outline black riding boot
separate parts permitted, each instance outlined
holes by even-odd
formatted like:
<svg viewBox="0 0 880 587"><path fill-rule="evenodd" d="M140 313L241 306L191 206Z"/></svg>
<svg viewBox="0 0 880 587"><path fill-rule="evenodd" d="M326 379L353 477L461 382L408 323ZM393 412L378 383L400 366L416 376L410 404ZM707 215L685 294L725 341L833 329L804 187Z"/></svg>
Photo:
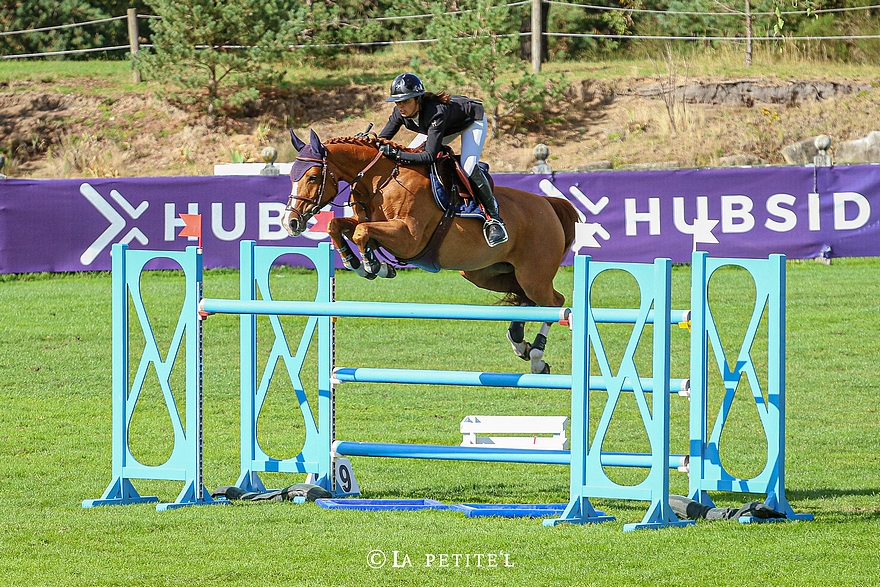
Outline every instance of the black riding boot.
<svg viewBox="0 0 880 587"><path fill-rule="evenodd" d="M470 176L471 183L474 188L474 193L488 218L484 226L484 235L489 246L494 247L507 241L508 237L506 228L499 214L497 202L492 192L490 182L479 165L476 165Z"/></svg>

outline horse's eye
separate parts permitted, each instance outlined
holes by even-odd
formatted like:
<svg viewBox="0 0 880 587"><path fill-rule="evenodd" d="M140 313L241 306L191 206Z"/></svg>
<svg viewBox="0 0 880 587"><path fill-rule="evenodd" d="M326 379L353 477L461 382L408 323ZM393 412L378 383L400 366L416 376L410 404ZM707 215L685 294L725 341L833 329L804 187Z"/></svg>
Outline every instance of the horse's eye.
<svg viewBox="0 0 880 587"><path fill-rule="evenodd" d="M318 183L318 181L319 179L317 175L312 175L308 176L308 182L311 183Z"/></svg>

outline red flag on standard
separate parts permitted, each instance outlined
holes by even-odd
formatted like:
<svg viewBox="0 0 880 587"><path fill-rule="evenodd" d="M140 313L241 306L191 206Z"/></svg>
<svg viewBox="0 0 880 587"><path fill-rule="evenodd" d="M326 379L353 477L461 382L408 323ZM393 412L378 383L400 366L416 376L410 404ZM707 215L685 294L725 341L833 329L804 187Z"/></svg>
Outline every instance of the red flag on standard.
<svg viewBox="0 0 880 587"><path fill-rule="evenodd" d="M202 218L201 214L182 214L179 215L184 222L184 228L180 231L179 236L192 237L196 237L198 240L198 248L202 249L202 231L201 222Z"/></svg>
<svg viewBox="0 0 880 587"><path fill-rule="evenodd" d="M179 214L180 218L184 221L184 226L178 236L184 237L201 237L201 220L202 218L200 214Z"/></svg>

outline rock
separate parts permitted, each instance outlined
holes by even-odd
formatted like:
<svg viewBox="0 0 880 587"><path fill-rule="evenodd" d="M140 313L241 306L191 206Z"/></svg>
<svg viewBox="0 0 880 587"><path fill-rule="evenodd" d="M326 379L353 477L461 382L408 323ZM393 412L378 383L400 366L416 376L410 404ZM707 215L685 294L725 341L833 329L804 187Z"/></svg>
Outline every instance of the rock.
<svg viewBox="0 0 880 587"><path fill-rule="evenodd" d="M811 81L800 81L790 82L784 85L763 85L751 80L734 80L718 83L701 83L676 87L676 97L688 103L720 105L733 107L740 106L751 107L758 103L770 104L795 105L810 102L816 102L873 89L870 84L860 83L846 83ZM663 90L659 84L647 84L636 89L637 94L647 97L659 96Z"/></svg>
<svg viewBox="0 0 880 587"><path fill-rule="evenodd" d="M718 161L719 166L730 167L737 167L748 166L765 165L766 161L754 156L742 154L733 155L719 158Z"/></svg>
<svg viewBox="0 0 880 587"><path fill-rule="evenodd" d="M835 149L835 160L839 163L876 163L880 162L880 132L876 131L871 131L866 137L859 139L843 142Z"/></svg>
<svg viewBox="0 0 880 587"><path fill-rule="evenodd" d="M677 161L669 161L665 162L643 163L628 164L622 165L614 169L616 170L623 171L661 170L666 169L675 169L680 167L679 162Z"/></svg>
<svg viewBox="0 0 880 587"><path fill-rule="evenodd" d="M816 137L811 137L802 141L784 146L780 152L787 163L795 165L808 165L814 163L814 159L819 152L815 144Z"/></svg>
<svg viewBox="0 0 880 587"><path fill-rule="evenodd" d="M578 172L608 170L612 168L612 163L608 160L599 161L589 162L579 166L573 169L573 171Z"/></svg>

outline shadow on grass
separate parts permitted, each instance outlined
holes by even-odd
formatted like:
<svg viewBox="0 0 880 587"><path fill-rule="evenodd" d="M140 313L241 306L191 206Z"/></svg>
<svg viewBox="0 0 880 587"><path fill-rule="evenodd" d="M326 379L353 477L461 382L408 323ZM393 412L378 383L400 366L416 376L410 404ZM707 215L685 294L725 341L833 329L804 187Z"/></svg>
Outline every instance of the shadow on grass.
<svg viewBox="0 0 880 587"><path fill-rule="evenodd" d="M487 483L460 484L453 486L436 486L390 485L377 487L372 491L363 491L361 498L390 499L433 499L446 503L562 503L568 501L568 486L561 484L542 485L541 487L525 487L521 484L508 484L501 482L485 482Z"/></svg>

